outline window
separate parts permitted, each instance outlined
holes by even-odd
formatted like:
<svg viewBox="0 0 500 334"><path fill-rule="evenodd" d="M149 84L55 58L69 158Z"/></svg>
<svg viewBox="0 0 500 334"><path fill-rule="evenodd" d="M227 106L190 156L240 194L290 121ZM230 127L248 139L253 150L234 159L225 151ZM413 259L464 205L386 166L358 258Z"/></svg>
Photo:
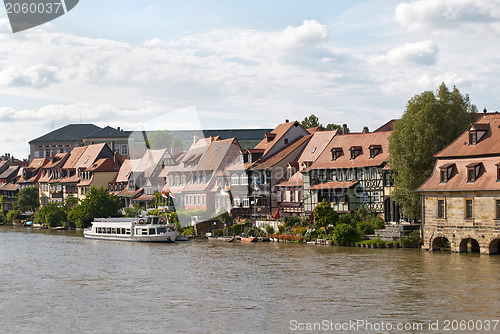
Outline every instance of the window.
<svg viewBox="0 0 500 334"><path fill-rule="evenodd" d="M443 183L446 183L448 180L447 174L448 174L446 169L442 170L441 171L441 181L439 182Z"/></svg>
<svg viewBox="0 0 500 334"><path fill-rule="evenodd" d="M285 138L284 141L285 146L287 143L288 145L289 140Z"/></svg>
<svg viewBox="0 0 500 334"><path fill-rule="evenodd" d="M128 145L126 144L122 144L121 147L121 155L128 155Z"/></svg>
<svg viewBox="0 0 500 334"><path fill-rule="evenodd" d="M186 205L189 205L189 196L187 195L185 195L185 201Z"/></svg>
<svg viewBox="0 0 500 334"><path fill-rule="evenodd" d="M481 169L481 163L473 163L466 166L467 168L467 182L474 182L478 179Z"/></svg>
<svg viewBox="0 0 500 334"><path fill-rule="evenodd" d="M197 197L197 205L201 205L200 197L199 193L196 197Z"/></svg>
<svg viewBox="0 0 500 334"><path fill-rule="evenodd" d="M205 196L203 193L201 196L201 205L205 205Z"/></svg>
<svg viewBox="0 0 500 334"><path fill-rule="evenodd" d="M246 196L243 200L243 207L248 208L249 206L249 198L247 197Z"/></svg>
<svg viewBox="0 0 500 334"><path fill-rule="evenodd" d="M437 203L437 218L442 219L446 218L445 217L445 200L443 199L439 199Z"/></svg>
<svg viewBox="0 0 500 334"><path fill-rule="evenodd" d="M171 175L168 176L169 182L168 180L169 185L173 186L174 184L173 176Z"/></svg>
<svg viewBox="0 0 500 334"><path fill-rule="evenodd" d="M498 200L495 200L496 204L495 206L496 208L495 219L500 219L500 200L496 199Z"/></svg>
<svg viewBox="0 0 500 334"><path fill-rule="evenodd" d="M290 202L295 202L295 191L291 190L293 191L290 191Z"/></svg>
<svg viewBox="0 0 500 334"><path fill-rule="evenodd" d="M372 180L376 179L376 175L377 169L375 168L370 168L370 179Z"/></svg>
<svg viewBox="0 0 500 334"><path fill-rule="evenodd" d="M361 152L362 149L361 146L353 146L350 148L351 156L351 160L355 159Z"/></svg>
<svg viewBox="0 0 500 334"><path fill-rule="evenodd" d="M239 207L240 205L240 199L237 197L235 197L233 201L234 207Z"/></svg>
<svg viewBox="0 0 500 334"><path fill-rule="evenodd" d="M233 174L231 177L231 185L239 185L239 178L237 174Z"/></svg>
<svg viewBox="0 0 500 334"><path fill-rule="evenodd" d="M357 173L357 180L362 180L363 178L363 171L362 169L358 169L356 173Z"/></svg>
<svg viewBox="0 0 500 334"><path fill-rule="evenodd" d="M177 187L180 183L180 180L178 175L176 175L175 178L175 184Z"/></svg>
<svg viewBox="0 0 500 334"><path fill-rule="evenodd" d="M381 145L372 145L369 147L370 153L370 159L374 158L381 150L382 149Z"/></svg>
<svg viewBox="0 0 500 334"><path fill-rule="evenodd" d="M331 151L332 153L332 161L334 161L339 158L339 157L342 153L343 152L341 147L334 147L334 149L333 147Z"/></svg>
<svg viewBox="0 0 500 334"><path fill-rule="evenodd" d="M469 132L469 145L476 145L477 143L477 137L476 132Z"/></svg>
<svg viewBox="0 0 500 334"><path fill-rule="evenodd" d="M473 200L471 199L466 199L465 202L465 218L468 219L472 219L473 217Z"/></svg>
<svg viewBox="0 0 500 334"><path fill-rule="evenodd" d="M183 175L181 177L181 185L184 186L186 185L186 177L187 176Z"/></svg>
<svg viewBox="0 0 500 334"><path fill-rule="evenodd" d="M314 154L317 148L318 147L314 147L311 153L312 154Z"/></svg>
<svg viewBox="0 0 500 334"><path fill-rule="evenodd" d="M373 197L375 203L379 202L379 194L378 192L374 192Z"/></svg>
<svg viewBox="0 0 500 334"><path fill-rule="evenodd" d="M245 173L241 175L240 180L240 184L243 185L248 185L248 177L246 173Z"/></svg>

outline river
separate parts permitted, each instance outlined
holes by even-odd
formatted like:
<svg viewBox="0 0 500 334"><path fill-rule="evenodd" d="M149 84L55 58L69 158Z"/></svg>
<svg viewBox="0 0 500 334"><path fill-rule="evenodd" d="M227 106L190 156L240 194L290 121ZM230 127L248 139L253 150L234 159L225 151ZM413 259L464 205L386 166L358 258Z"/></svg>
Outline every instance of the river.
<svg viewBox="0 0 500 334"><path fill-rule="evenodd" d="M500 316L500 256L469 254L434 253L412 249L372 249L292 244L260 243L249 244L197 241L169 244L146 244L87 240L77 231L50 231L0 226L0 327L3 333L284 333L307 332L356 333L456 333L461 325L470 326L464 333L500 333L500 324L493 328Z"/></svg>

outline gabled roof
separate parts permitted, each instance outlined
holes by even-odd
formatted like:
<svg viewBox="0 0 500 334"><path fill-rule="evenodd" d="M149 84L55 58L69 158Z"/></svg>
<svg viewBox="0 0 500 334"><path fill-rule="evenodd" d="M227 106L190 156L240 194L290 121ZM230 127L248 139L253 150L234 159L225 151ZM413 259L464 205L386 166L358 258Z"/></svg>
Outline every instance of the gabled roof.
<svg viewBox="0 0 500 334"><path fill-rule="evenodd" d="M130 131L121 131L113 128L109 126L105 127L85 136L84 138L88 139L97 138L129 138L129 137L131 133Z"/></svg>
<svg viewBox="0 0 500 334"><path fill-rule="evenodd" d="M0 179L8 179L13 177L16 176L19 168L19 166L15 165L7 168L4 172L0 174Z"/></svg>
<svg viewBox="0 0 500 334"><path fill-rule="evenodd" d="M75 169L78 161L87 148L89 146L83 146L81 147L75 147L70 153L70 155L66 161L63 167L63 169Z"/></svg>
<svg viewBox="0 0 500 334"><path fill-rule="evenodd" d="M311 138L302 152L297 161L299 166L306 161L311 163L315 161L321 154L337 133L337 129L332 131L322 131L314 132Z"/></svg>
<svg viewBox="0 0 500 334"><path fill-rule="evenodd" d="M378 128L372 132L392 131L394 128L394 124L396 123L397 119L393 119Z"/></svg>
<svg viewBox="0 0 500 334"><path fill-rule="evenodd" d="M120 183L124 183L128 182L129 178L130 173L131 175L132 169L132 160L128 159L122 163L118 173L113 182Z"/></svg>
<svg viewBox="0 0 500 334"><path fill-rule="evenodd" d="M376 166L382 165L387 159L389 155L388 147L389 143L388 139L391 133L388 131L380 131L382 132L362 133L358 133L338 134L332 139L325 149L309 169L349 168ZM370 159L369 146L380 144L381 148L376 156ZM332 161L332 150L339 150L340 147L343 153L336 158L336 160ZM351 148L358 150L361 148L361 150L355 159L351 159L351 154L349 153Z"/></svg>
<svg viewBox="0 0 500 334"><path fill-rule="evenodd" d="M240 147L237 140L234 138L229 139L215 141L210 144L200 160L196 169L199 171L217 171L220 167L232 145L236 151L240 151Z"/></svg>
<svg viewBox="0 0 500 334"><path fill-rule="evenodd" d="M276 185L276 186L281 187L295 187L302 186L303 184L303 177L302 173L298 172L297 171L294 175L287 180Z"/></svg>
<svg viewBox="0 0 500 334"><path fill-rule="evenodd" d="M264 151L263 157L265 157L268 153L280 140L292 127L302 127L299 122L296 121L292 122L288 122L280 124L269 134L266 134L266 136L260 143L255 146L255 149L263 149ZM305 135L308 131L304 129ZM268 140L268 138L271 139L270 134L272 137L272 140ZM292 138L292 140L294 139L296 138Z"/></svg>
<svg viewBox="0 0 500 334"><path fill-rule="evenodd" d="M96 162L86 169L86 171L97 172L110 172L117 171L117 167L111 159L107 158L103 158L96 161Z"/></svg>
<svg viewBox="0 0 500 334"><path fill-rule="evenodd" d="M273 167L280 162L286 159L292 159L288 162L294 161L296 158L302 151L306 143L311 139L312 135L308 135L300 138L283 149L274 154L267 159L261 162L257 162L256 164L252 166L253 169L260 170ZM290 156L296 153L296 156L291 158Z"/></svg>
<svg viewBox="0 0 500 334"><path fill-rule="evenodd" d="M469 129L463 133L453 142L435 155L436 159L437 158L466 157L500 155L500 114L486 114L470 127L476 130L483 131L487 131L485 135L481 137L475 145L469 145Z"/></svg>
<svg viewBox="0 0 500 334"><path fill-rule="evenodd" d="M40 142L82 142L83 138L102 129L96 125L90 124L70 124L60 128L52 131L42 136L37 138L30 141L29 144Z"/></svg>
<svg viewBox="0 0 500 334"><path fill-rule="evenodd" d="M62 152L64 153L59 153L54 156L49 158L49 162L43 167L45 168L62 168L63 166L70 154L67 152Z"/></svg>
<svg viewBox="0 0 500 334"><path fill-rule="evenodd" d="M91 166L98 158L102 151L107 147L107 143L99 143L101 144L97 144L86 146L86 148L84 152L83 152L78 160L75 165L75 168L87 168Z"/></svg>

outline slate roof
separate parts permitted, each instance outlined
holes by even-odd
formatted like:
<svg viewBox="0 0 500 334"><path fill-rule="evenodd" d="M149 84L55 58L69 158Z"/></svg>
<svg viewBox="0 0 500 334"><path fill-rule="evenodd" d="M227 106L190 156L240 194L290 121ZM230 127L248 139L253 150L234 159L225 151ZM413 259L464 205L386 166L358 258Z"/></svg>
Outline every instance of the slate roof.
<svg viewBox="0 0 500 334"><path fill-rule="evenodd" d="M37 138L30 141L29 144L33 143L42 142L81 142L87 136L101 129L101 128L93 124L70 124L60 128L52 131L42 136Z"/></svg>
<svg viewBox="0 0 500 334"><path fill-rule="evenodd" d="M116 129L109 126L105 127L85 136L84 138L129 138L131 131L121 131Z"/></svg>
<svg viewBox="0 0 500 334"><path fill-rule="evenodd" d="M4 172L0 174L0 179L7 179L12 177L16 175L19 168L19 166L15 165L7 168Z"/></svg>

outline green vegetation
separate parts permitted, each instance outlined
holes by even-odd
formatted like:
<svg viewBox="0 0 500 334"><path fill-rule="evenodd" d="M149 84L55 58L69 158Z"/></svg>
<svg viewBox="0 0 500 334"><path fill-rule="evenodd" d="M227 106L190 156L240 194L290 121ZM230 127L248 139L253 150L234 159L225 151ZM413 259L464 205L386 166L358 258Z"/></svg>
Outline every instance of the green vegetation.
<svg viewBox="0 0 500 334"><path fill-rule="evenodd" d="M155 149L160 149L164 148L177 147L182 148L183 144L182 140L176 137L172 137L170 133L166 130L158 130L160 131L155 131L149 134L147 140L148 148Z"/></svg>
<svg viewBox="0 0 500 334"><path fill-rule="evenodd" d="M319 118L313 114L312 113L309 117L305 117L301 124L305 129L318 127L322 130L330 131L331 130L339 130L343 128L341 127L343 126L332 123L328 124L324 126L319 122ZM349 132L349 130L347 127L347 132Z"/></svg>
<svg viewBox="0 0 500 334"><path fill-rule="evenodd" d="M348 245L353 244L358 241L362 239L362 235L354 226L347 224L338 224L334 228L331 236L333 241L338 245Z"/></svg>
<svg viewBox="0 0 500 334"><path fill-rule="evenodd" d="M30 187L22 190L16 195L16 201L14 204L14 209L19 211L22 213L29 211L34 212L40 206L38 188L34 187Z"/></svg>
<svg viewBox="0 0 500 334"><path fill-rule="evenodd" d="M420 244L420 230L414 230L416 231L412 231L408 236L404 237L401 241L403 247L411 248L414 247L418 247Z"/></svg>
<svg viewBox="0 0 500 334"><path fill-rule="evenodd" d="M339 218L338 214L324 198L322 202L317 205L314 210L314 219L316 227L325 227L329 225L334 225L338 223Z"/></svg>
<svg viewBox="0 0 500 334"><path fill-rule="evenodd" d="M468 95L463 96L455 86L451 92L443 82L436 92L426 91L410 99L402 118L395 123L394 128L389 140L390 164L392 169L395 173L395 188L393 194L397 202L402 205L405 216L411 219L418 219L420 214L419 194L415 190L431 175L435 160L434 155L458 137L472 123L477 119L477 108L470 103Z"/></svg>
<svg viewBox="0 0 500 334"><path fill-rule="evenodd" d="M47 224L48 227L57 227L62 225L67 219L67 211L66 207L61 205L57 203L49 203L44 206L38 211L34 215L34 221L40 224Z"/></svg>
<svg viewBox="0 0 500 334"><path fill-rule="evenodd" d="M112 194L110 194L106 188L102 188L96 189L95 187L91 187L84 200L82 200L80 204L72 208L68 215L68 219L78 227L86 227L94 218L101 217L118 217L121 215L119 211L121 206L119 198Z"/></svg>

